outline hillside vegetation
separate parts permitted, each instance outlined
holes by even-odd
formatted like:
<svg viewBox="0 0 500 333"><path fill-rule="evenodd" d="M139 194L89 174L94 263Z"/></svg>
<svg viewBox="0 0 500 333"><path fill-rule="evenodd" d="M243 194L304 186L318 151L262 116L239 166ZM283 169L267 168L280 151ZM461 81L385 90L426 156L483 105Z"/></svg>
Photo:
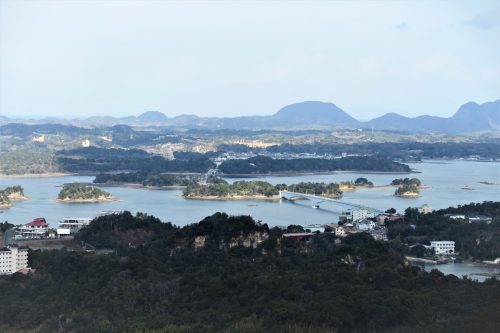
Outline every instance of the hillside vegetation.
<svg viewBox="0 0 500 333"><path fill-rule="evenodd" d="M143 214L133 215L126 213L97 218L76 236L75 241L91 243L97 247L114 249L116 254L104 255L82 252L56 251L32 251L29 256L30 266L37 270L35 274L0 277L0 289L2 293L0 331L70 332L303 332L493 332L500 324L499 313L500 282L492 280L482 283L445 275L435 270L429 273L405 264L400 254L388 243L377 242L364 233L346 237L340 246L335 243L333 234L316 235L307 241L282 237L284 230L258 223L248 216L232 217L222 213L215 214L198 223L180 228Z"/></svg>

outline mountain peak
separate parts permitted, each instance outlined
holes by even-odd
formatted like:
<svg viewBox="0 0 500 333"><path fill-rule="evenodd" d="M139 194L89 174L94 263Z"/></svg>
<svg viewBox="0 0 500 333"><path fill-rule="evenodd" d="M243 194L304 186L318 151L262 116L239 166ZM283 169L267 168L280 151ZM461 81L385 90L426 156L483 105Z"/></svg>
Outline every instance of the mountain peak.
<svg viewBox="0 0 500 333"><path fill-rule="evenodd" d="M329 103L317 101L307 101L299 103L293 104L284 107L277 112L274 116L276 119L285 120L292 123L303 124L309 124L313 123L323 125L333 125L356 126L358 125L358 121L353 118L333 103Z"/></svg>
<svg viewBox="0 0 500 333"><path fill-rule="evenodd" d="M137 118L143 121L158 122L162 122L167 120L168 119L164 113L157 111L147 111L143 113Z"/></svg>

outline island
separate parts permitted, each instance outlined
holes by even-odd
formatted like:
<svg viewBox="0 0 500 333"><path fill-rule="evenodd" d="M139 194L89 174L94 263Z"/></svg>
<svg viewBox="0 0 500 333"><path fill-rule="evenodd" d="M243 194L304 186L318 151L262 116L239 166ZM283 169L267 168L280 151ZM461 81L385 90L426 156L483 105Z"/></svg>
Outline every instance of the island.
<svg viewBox="0 0 500 333"><path fill-rule="evenodd" d="M363 177L360 177L356 179L354 183L356 187L372 187L374 186L373 182L369 181L368 179Z"/></svg>
<svg viewBox="0 0 500 333"><path fill-rule="evenodd" d="M5 190L0 190L0 208L7 208L12 207L11 201L16 201L29 199L24 195L24 191L22 187L18 185L14 186L10 186L4 189Z"/></svg>
<svg viewBox="0 0 500 333"><path fill-rule="evenodd" d="M197 183L193 183L189 185L184 189L183 194L185 198L194 199L225 200L257 200L261 199L270 200L280 200L279 191L287 191L328 197L337 199L341 197L343 192L340 188L339 184L333 183L321 183L303 182L291 185L282 184L274 185L264 181L237 181L231 184L222 179L218 178L209 183L205 184Z"/></svg>
<svg viewBox="0 0 500 333"><path fill-rule="evenodd" d="M195 199L224 200L254 200L258 199L275 200L279 200L279 190L270 183L262 181L237 181L231 184L222 179L217 179L210 183L207 184L193 183L187 186L183 192L184 198Z"/></svg>
<svg viewBox="0 0 500 333"><path fill-rule="evenodd" d="M111 196L111 194L96 187L88 185L84 183L72 183L68 184L64 184L56 200L58 202L80 203L85 202L97 202L115 201L119 200Z"/></svg>
<svg viewBox="0 0 500 333"><path fill-rule="evenodd" d="M404 184L404 185L398 187L395 191L394 195L398 197L407 198L416 198L420 196L419 188L417 186Z"/></svg>
<svg viewBox="0 0 500 333"><path fill-rule="evenodd" d="M416 198L420 196L420 189L422 185L421 181L417 178L400 178L394 179L391 183L391 185L399 187L395 191L394 195L398 197L407 198Z"/></svg>

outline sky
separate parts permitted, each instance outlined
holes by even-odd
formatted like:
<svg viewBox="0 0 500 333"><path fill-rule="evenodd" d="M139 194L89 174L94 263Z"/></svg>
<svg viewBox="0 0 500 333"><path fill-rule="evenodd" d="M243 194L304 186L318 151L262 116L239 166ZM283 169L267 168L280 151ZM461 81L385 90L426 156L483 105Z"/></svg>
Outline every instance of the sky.
<svg viewBox="0 0 500 333"><path fill-rule="evenodd" d="M262 1L204 2L158 1L46 1L0 0L0 116L27 118L57 117L78 118L99 115L119 116L138 115L147 110L159 110L169 117L184 114L211 116L270 115L289 104L310 100L332 102L357 119L367 120L392 111L411 117L426 114L448 117L467 101L482 103L500 98L500 2L496 1Z"/></svg>

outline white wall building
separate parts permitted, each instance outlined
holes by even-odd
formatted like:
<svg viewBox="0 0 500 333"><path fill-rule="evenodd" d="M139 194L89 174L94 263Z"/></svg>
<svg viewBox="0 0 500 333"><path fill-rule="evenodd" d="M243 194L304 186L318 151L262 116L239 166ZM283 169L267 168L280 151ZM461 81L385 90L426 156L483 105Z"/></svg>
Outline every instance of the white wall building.
<svg viewBox="0 0 500 333"><path fill-rule="evenodd" d="M439 255L440 254L454 254L455 252L455 242L453 241L431 241L431 248L433 248L435 252L435 254Z"/></svg>
<svg viewBox="0 0 500 333"><path fill-rule="evenodd" d="M418 208L418 212L421 214L428 214L432 212L432 209L430 205L426 204L423 205Z"/></svg>
<svg viewBox="0 0 500 333"><path fill-rule="evenodd" d="M8 274L12 274L22 269L28 268L28 250L24 248L13 247L5 247L0 250L0 274L3 275Z"/></svg>
<svg viewBox="0 0 500 333"><path fill-rule="evenodd" d="M353 222L365 219L366 218L373 218L374 216L374 212L368 209L350 209L345 212L343 212L340 216L341 219L344 219L348 221L353 221Z"/></svg>

